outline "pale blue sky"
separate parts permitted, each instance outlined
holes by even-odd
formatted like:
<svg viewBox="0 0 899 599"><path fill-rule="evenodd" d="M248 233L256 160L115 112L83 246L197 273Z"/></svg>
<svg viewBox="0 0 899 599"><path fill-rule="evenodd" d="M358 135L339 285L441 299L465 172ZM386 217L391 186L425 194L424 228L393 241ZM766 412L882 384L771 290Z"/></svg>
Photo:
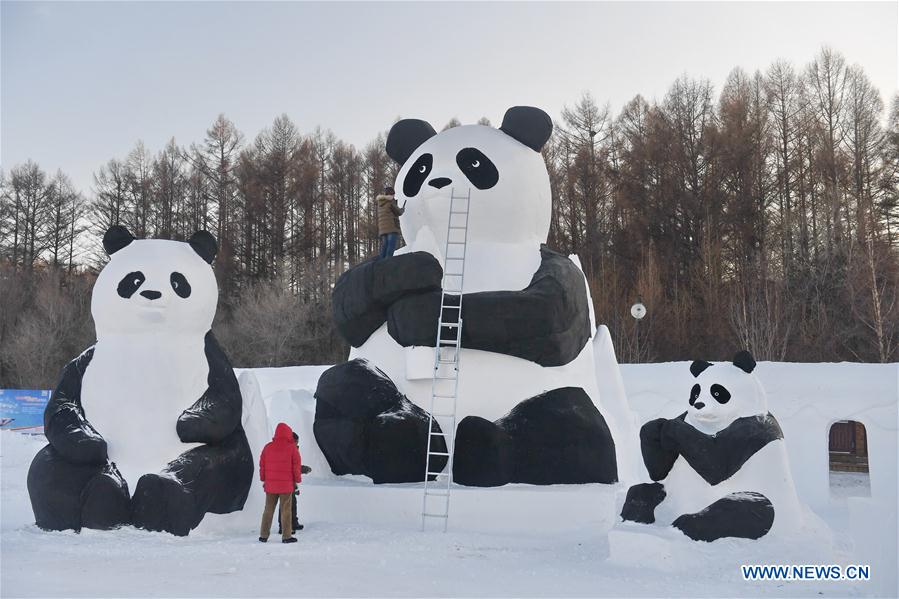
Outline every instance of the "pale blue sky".
<svg viewBox="0 0 899 599"><path fill-rule="evenodd" d="M139 138L155 153L173 136L182 145L201 140L205 130L222 111L251 139L280 113L287 113L303 132L320 124L359 148L401 116L426 118L438 128L454 116L466 123L485 115L497 124L506 108L519 103L540 106L556 118L564 105L573 103L588 90L602 103L609 101L615 113L637 93L660 99L675 78L684 73L709 78L718 90L733 66L764 70L779 56L803 67L825 43L842 52L850 63L861 63L887 102L897 87L897 3L422 3L332 3L150 2L52 3L2 1L2 31L0 158L4 170L31 157L49 172L61 167L85 193L90 193L91 173L111 157L124 157Z"/></svg>

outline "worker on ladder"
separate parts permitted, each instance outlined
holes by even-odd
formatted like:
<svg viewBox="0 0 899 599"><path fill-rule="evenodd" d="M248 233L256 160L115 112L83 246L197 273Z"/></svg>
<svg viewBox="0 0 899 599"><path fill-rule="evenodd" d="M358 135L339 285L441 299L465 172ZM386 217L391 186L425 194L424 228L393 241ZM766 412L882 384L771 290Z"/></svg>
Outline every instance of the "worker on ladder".
<svg viewBox="0 0 899 599"><path fill-rule="evenodd" d="M393 187L388 185L384 189L384 193L376 197L378 209L378 227L381 243L380 258L392 257L397 247L400 228L398 217L403 214L404 208L398 206L395 196L395 192Z"/></svg>

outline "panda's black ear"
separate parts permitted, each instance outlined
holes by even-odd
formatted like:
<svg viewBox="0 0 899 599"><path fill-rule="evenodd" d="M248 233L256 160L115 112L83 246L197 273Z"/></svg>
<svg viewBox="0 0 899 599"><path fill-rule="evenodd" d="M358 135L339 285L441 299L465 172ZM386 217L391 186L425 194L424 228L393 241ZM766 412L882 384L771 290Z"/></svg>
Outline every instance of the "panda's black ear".
<svg viewBox="0 0 899 599"><path fill-rule="evenodd" d="M539 153L552 133L553 124L549 115L541 109L527 106L517 106L506 110L500 130Z"/></svg>
<svg viewBox="0 0 899 599"><path fill-rule="evenodd" d="M112 225L105 233L103 239L103 247L109 256L129 245L134 239L130 232L123 225Z"/></svg>
<svg viewBox="0 0 899 599"><path fill-rule="evenodd" d="M429 139L437 134L434 128L425 121L417 119L402 119L393 125L388 134L385 147L387 154L400 165L404 164L416 149Z"/></svg>
<svg viewBox="0 0 899 599"><path fill-rule="evenodd" d="M712 364L706 361L701 360L697 360L692 363L690 367L690 371L694 377L698 377L701 373L712 365Z"/></svg>
<svg viewBox="0 0 899 599"><path fill-rule="evenodd" d="M214 260L218 251L218 245L216 240L212 234L204 230L200 230L193 234L189 240L189 244L200 257L205 261L211 265Z"/></svg>
<svg viewBox="0 0 899 599"><path fill-rule="evenodd" d="M742 350L735 355L733 359L733 365L739 368L748 374L752 372L756 366L756 362L750 352L745 350Z"/></svg>

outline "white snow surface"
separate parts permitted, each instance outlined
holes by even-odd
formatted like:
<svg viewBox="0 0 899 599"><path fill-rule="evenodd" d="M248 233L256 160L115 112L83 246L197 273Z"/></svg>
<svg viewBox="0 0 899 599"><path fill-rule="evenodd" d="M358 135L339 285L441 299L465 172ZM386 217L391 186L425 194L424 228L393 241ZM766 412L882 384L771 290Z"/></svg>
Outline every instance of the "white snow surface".
<svg viewBox="0 0 899 599"><path fill-rule="evenodd" d="M450 532L419 531L420 492L408 485L375 486L361 481L334 480L317 464L302 486L299 517L306 525L295 545L281 545L275 533L268 544L257 543L259 506L229 516L210 516L186 539L126 527L115 531L43 532L34 526L25 483L28 466L44 439L4 431L0 436L0 590L2 597L263 596L679 596L702 597L737 596L896 596L896 495L894 467L892 480L874 465L895 464L897 365L820 365L760 363L758 374L768 394L770 408L782 425L800 500L815 507L811 520L820 523L785 540L692 542L675 530L619 522L605 535L600 512L621 507L625 485L617 485L614 506L575 487L540 489L524 485L488 490L465 505L465 488L454 494L460 511L475 509L464 528L450 524ZM298 428L305 462L318 459L311 436L312 392L324 366L256 370L241 379L241 390L267 406L269 427L283 419ZM831 493L827 470L826 433L830 421L851 417L866 423L871 447L870 497L846 497L844 492ZM688 363L622 366L623 382L638 426L648 419L682 413L689 391L680 378ZM518 497L537 502L563 502L596 499L597 525L553 531L553 523L565 518L551 514L518 531L490 531L490 521L478 527L477 512L493 519ZM740 564L858 564L871 563L873 580L866 582L832 581L744 582ZM244 415L254 452L262 441L257 419ZM407 502L404 515L389 519L381 517L397 502ZM835 486L861 486L855 479ZM892 443L892 456L879 452Z"/></svg>

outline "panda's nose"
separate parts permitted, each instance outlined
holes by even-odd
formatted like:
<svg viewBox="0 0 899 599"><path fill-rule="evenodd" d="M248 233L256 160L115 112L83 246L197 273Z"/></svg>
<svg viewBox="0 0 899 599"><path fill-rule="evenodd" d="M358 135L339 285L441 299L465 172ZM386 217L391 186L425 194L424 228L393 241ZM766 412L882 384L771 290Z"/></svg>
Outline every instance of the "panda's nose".
<svg viewBox="0 0 899 599"><path fill-rule="evenodd" d="M145 290L140 293L140 295L148 299L153 300L159 299L162 295L161 292L153 290Z"/></svg>
<svg viewBox="0 0 899 599"><path fill-rule="evenodd" d="M440 189L450 184L452 181L451 179L444 177L434 178L429 181L429 185L430 185L438 189Z"/></svg>
<svg viewBox="0 0 899 599"><path fill-rule="evenodd" d="M704 402L698 401L694 403L694 408L697 409L701 409L705 406Z"/></svg>

